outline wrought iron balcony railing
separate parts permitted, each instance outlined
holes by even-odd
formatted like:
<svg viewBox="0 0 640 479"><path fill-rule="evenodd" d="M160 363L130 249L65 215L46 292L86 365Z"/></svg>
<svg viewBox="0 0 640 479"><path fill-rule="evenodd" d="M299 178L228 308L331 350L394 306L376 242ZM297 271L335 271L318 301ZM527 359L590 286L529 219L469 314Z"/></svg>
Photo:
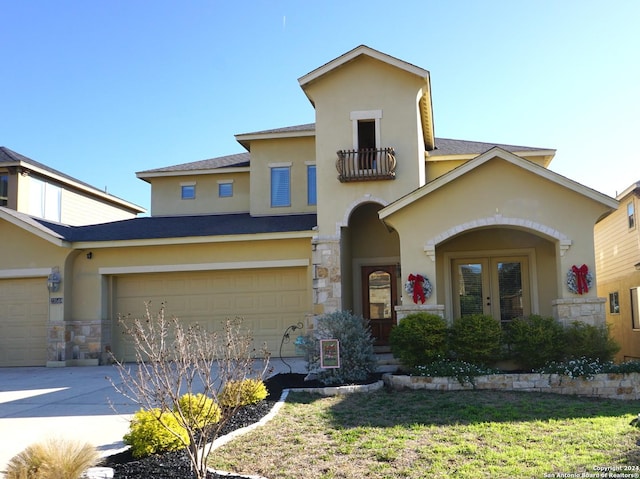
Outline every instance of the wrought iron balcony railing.
<svg viewBox="0 0 640 479"><path fill-rule="evenodd" d="M393 148L377 149L341 150L337 152L336 168L339 174L338 178L340 182L364 181L377 180L386 180L395 179L396 160Z"/></svg>

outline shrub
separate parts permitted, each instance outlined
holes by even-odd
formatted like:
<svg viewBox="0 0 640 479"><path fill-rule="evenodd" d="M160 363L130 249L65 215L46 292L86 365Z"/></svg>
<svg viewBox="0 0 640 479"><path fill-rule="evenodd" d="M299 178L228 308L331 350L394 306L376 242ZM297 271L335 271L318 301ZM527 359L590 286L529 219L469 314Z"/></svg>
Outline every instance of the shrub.
<svg viewBox="0 0 640 479"><path fill-rule="evenodd" d="M565 359L573 359L582 357L603 362L611 361L620 348L618 344L609 334L609 328L606 326L594 326L579 321L575 321L565 328Z"/></svg>
<svg viewBox="0 0 640 479"><path fill-rule="evenodd" d="M252 379L245 379L237 381L228 381L224 386L218 398L221 405L225 407L232 407L245 406L251 404L255 404L266 398L268 393L265 385L262 380Z"/></svg>
<svg viewBox="0 0 640 479"><path fill-rule="evenodd" d="M189 444L189 437L186 429L182 426L174 413L169 411L162 412L157 408L149 410L142 409L136 412L130 424L130 432L123 437L125 444L131 445L131 450L133 457L138 458L145 457L153 454L177 450L185 447L185 444Z"/></svg>
<svg viewBox="0 0 640 479"><path fill-rule="evenodd" d="M563 356L564 336L562 325L553 318L536 315L532 315L527 318L519 318L512 321L507 330L507 341L512 357L524 367L532 369L544 366L547 362L559 360Z"/></svg>
<svg viewBox="0 0 640 479"><path fill-rule="evenodd" d="M4 477L8 479L78 479L89 468L97 464L100 458L96 448L90 444L69 440L62 440L56 438L33 444L28 447L10 460L7 466Z"/></svg>
<svg viewBox="0 0 640 479"><path fill-rule="evenodd" d="M394 356L398 358L405 367L412 368L429 363L445 355L447 351L447 325L445 320L438 315L425 313L413 313L400 320L399 324L391 330L389 341Z"/></svg>
<svg viewBox="0 0 640 479"><path fill-rule="evenodd" d="M320 381L326 384L338 384L362 381L368 379L375 371L377 361L373 348L374 339L371 334L369 321L360 316L347 311L339 311L318 317L314 331L305 337L304 347L309 371L314 373ZM321 339L337 339L339 342L340 368L320 369L320 343Z"/></svg>
<svg viewBox="0 0 640 479"><path fill-rule="evenodd" d="M451 347L456 359L463 361L480 365L484 365L489 363L498 359L502 342L502 329L500 323L491 316L479 314L475 314L455 319L451 329Z"/></svg>
<svg viewBox="0 0 640 479"><path fill-rule="evenodd" d="M213 399L208 397L201 393L195 394L188 393L183 395L179 400L174 410L177 415L181 415L189 428L196 429L201 429L210 424L217 423L221 417L220 407L215 403Z"/></svg>

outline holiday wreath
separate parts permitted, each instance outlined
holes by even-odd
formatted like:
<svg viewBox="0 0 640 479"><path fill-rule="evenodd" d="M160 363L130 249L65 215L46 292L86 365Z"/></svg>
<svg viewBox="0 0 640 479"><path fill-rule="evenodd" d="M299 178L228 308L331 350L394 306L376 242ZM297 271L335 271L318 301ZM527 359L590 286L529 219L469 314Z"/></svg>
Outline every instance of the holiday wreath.
<svg viewBox="0 0 640 479"><path fill-rule="evenodd" d="M405 291L412 296L413 301L417 304L419 300L422 303L432 295L432 286L426 276L419 274L410 274L406 283L405 284Z"/></svg>
<svg viewBox="0 0 640 479"><path fill-rule="evenodd" d="M593 286L593 276L586 265L584 264L579 267L574 265L569 270L567 274L567 286L570 292L574 294L580 294L587 293Z"/></svg>

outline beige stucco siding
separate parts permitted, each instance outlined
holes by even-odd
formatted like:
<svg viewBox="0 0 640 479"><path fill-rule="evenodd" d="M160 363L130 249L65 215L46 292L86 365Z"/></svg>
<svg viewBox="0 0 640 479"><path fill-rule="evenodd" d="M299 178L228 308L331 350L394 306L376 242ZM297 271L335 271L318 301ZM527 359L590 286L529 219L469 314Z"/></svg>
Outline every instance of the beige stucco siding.
<svg viewBox="0 0 640 479"><path fill-rule="evenodd" d="M316 138L316 153L318 168L318 182L319 200L318 219L321 235L335 235L336 223L342 222L345 213L351 205L360 201L368 195L379 198L386 204L416 188L424 183L424 153L418 103L419 98L425 85L421 78L368 57L360 57L305 87L305 91L314 101L316 112L316 130L323 133ZM338 150L353 150L353 123L350 113L359 111L377 111L381 112L379 144L381 148L390 147L395 149L397 163L396 180L367 182L339 183L335 164Z"/></svg>
<svg viewBox="0 0 640 479"><path fill-rule="evenodd" d="M298 138L273 139L265 140L255 140L251 142L251 215L272 215L310 213L316 211L316 205L309 205L307 199L307 166L315 163L315 143L312 137ZM271 207L271 167L288 166L290 170L291 201L289 206Z"/></svg>
<svg viewBox="0 0 640 479"><path fill-rule="evenodd" d="M152 216L214 214L237 213L245 213L249 211L249 171L229 173L158 177L152 178L151 212ZM219 182L233 182L233 197L219 197L218 192ZM181 187L186 184L195 185L196 193L195 199L181 199Z"/></svg>
<svg viewBox="0 0 640 479"><path fill-rule="evenodd" d="M435 263L425 253L425 246L430 243L438 246L441 242L464 232L485 227L493 223L524 230L553 242L555 246L557 259L555 284L558 285L557 297L564 297L567 293L564 289L566 271L573 265L587 264L590 268L594 269L593 238L593 226L598 217L608 210L605 206L587 197L536 174L528 172L509 162L496 158L479 166L452 182L447 183L392 214L385 219L400 233L403 271L410 267L435 277ZM571 242L567 251L561 250L559 237ZM566 221L576 215L580 215L580 221ZM597 295L592 289L588 296Z"/></svg>

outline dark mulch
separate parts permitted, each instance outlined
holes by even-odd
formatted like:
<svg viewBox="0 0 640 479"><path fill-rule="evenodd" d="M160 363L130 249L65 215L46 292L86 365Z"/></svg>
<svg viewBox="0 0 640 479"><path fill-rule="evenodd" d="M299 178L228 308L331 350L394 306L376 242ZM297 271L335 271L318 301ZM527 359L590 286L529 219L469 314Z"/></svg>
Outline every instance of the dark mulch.
<svg viewBox="0 0 640 479"><path fill-rule="evenodd" d="M154 455L137 460L132 457L129 451L107 457L100 465L114 468L114 479L190 479L194 477L190 469L190 464L186 451L180 451ZM225 435L239 428L247 426L258 421L268 413L282 394L283 389L309 387L323 387L324 385L318 381L304 381L305 375L301 374L279 374L265 380L265 384L269 394L265 400L258 404L241 408L225 425L220 434ZM209 473L207 479L241 479L241 476L229 475L221 475ZM362 381L363 384L379 379L375 377L368 381Z"/></svg>

